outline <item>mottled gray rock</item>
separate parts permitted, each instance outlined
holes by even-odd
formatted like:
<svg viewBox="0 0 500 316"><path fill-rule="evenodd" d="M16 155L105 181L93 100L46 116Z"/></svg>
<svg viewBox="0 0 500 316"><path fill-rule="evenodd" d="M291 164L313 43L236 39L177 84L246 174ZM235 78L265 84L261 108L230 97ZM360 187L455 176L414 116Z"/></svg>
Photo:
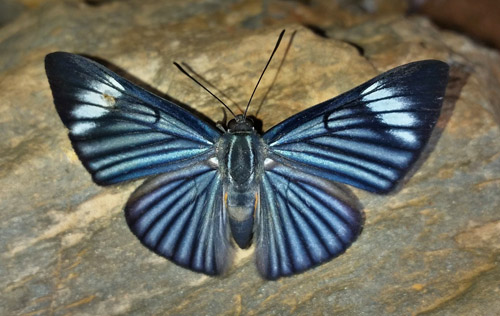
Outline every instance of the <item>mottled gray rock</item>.
<svg viewBox="0 0 500 316"><path fill-rule="evenodd" d="M424 19L395 16L374 18L347 17L346 11L333 16L294 2L270 5L263 14L260 1L71 1L50 1L31 9L0 29L0 211L0 315L115 315L119 314L226 315L242 314L385 315L433 314L446 315L491 315L499 311L500 275L500 195L500 104L500 58L497 52L482 47L457 34L439 31ZM420 167L399 192L381 197L354 189L364 207L366 221L362 235L344 255L309 272L272 282L261 279L254 266L251 250L239 253L232 268L225 277L211 278L179 267L144 249L128 229L121 209L138 182L107 188L96 187L75 155L53 105L42 62L46 53L62 50L95 56L137 83L151 87L217 121L224 117L219 104L174 68L171 61L183 61L240 106L244 106L283 26L262 26L285 23L288 33L256 96L250 112L263 120L264 130L295 113L349 89L392 67L415 60L434 57L451 63L452 75L438 134ZM320 36L292 21L310 22L315 17L327 36ZM335 18L346 20L351 27L342 29Z"/></svg>

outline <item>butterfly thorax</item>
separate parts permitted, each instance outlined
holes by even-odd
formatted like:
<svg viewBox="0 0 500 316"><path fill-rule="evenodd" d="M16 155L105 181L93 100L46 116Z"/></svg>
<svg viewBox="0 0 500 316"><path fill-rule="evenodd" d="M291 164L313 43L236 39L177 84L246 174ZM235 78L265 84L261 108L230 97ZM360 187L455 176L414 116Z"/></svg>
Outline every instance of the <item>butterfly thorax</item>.
<svg viewBox="0 0 500 316"><path fill-rule="evenodd" d="M258 184L262 173L263 163L262 140L253 129L249 130L239 130L235 131L231 130L222 136L217 148L219 164L224 186L224 202L229 218L229 222L233 238L241 248L246 248L250 245L252 237L255 210L257 205L258 193Z"/></svg>

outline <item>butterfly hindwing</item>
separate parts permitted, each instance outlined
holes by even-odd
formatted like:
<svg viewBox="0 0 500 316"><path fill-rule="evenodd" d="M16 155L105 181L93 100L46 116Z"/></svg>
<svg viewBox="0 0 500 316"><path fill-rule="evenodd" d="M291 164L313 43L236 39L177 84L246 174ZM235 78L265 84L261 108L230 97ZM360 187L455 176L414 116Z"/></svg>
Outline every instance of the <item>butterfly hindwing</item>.
<svg viewBox="0 0 500 316"><path fill-rule="evenodd" d="M70 130L69 134L72 144L80 159L91 174L95 182L101 185L106 185L179 169L184 165L206 160L214 155L214 144L220 136L220 132L180 107L138 87L102 66L84 57L68 53L58 52L47 55L45 61L46 71L52 91L56 108L63 122Z"/></svg>
<svg viewBox="0 0 500 316"><path fill-rule="evenodd" d="M166 173L147 180L131 196L125 208L125 214L128 225L132 231L146 247L184 267L211 275L222 274L231 262L231 249L227 218L223 205L222 181L219 173L210 166L204 163L198 163L173 172Z"/></svg>
<svg viewBox="0 0 500 316"><path fill-rule="evenodd" d="M278 162L267 160L267 165L260 188L260 201L257 215L256 238L256 253L258 270L266 278L273 279L301 272L333 258L344 252L358 236L362 225L362 216L354 200L329 181L307 174Z"/></svg>
<svg viewBox="0 0 500 316"><path fill-rule="evenodd" d="M448 78L448 65L442 61L429 60L412 63L398 67L380 75L360 86L339 96L297 114L277 125L264 134L263 138L269 146L269 158L295 167L307 173L331 180L346 183L372 192L383 193L390 191L409 170L418 157L427 142L440 114L441 107Z"/></svg>

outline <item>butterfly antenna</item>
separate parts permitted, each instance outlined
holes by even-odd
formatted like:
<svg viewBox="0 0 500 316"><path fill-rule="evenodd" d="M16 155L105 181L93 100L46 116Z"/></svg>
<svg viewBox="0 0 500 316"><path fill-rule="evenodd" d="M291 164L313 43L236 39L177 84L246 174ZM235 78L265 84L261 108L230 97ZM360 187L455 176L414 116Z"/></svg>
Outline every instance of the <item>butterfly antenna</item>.
<svg viewBox="0 0 500 316"><path fill-rule="evenodd" d="M249 106L251 102L259 84L264 74L274 55L279 46L285 32L285 30L282 30L277 41L277 42L267 63L261 74L259 79L252 93L244 112L244 117L246 117Z"/></svg>
<svg viewBox="0 0 500 316"><path fill-rule="evenodd" d="M236 119L236 116L232 110L219 98L207 88L192 76L180 66L177 62L173 62L174 65L183 73L191 79L205 90L223 105Z"/></svg>

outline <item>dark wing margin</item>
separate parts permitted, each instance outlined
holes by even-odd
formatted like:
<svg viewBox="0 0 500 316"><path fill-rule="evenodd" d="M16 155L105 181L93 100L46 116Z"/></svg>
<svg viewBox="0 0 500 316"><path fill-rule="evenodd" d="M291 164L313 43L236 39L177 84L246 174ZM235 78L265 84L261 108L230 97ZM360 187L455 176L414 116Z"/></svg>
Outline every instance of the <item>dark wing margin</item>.
<svg viewBox="0 0 500 316"><path fill-rule="evenodd" d="M125 208L125 216L130 229L147 248L183 267L210 275L223 274L231 262L232 247L230 241L227 216L223 206L221 177L218 172L206 164L200 163L177 171L163 174L147 180L132 194Z"/></svg>
<svg viewBox="0 0 500 316"><path fill-rule="evenodd" d="M185 165L205 160L214 155L214 144L220 136L220 132L177 105L152 94L117 75L101 65L79 55L61 52L54 52L45 57L45 66L58 114L69 131L69 137L78 156L97 184L107 185L178 169Z"/></svg>
<svg viewBox="0 0 500 316"><path fill-rule="evenodd" d="M349 197L332 183L323 179L309 175L282 164L267 159L266 170L262 178L260 189L260 198L256 221L256 248L257 266L261 275L268 279L276 279L282 276L287 276L307 270L331 259L341 254L355 241L361 230L363 219L355 200Z"/></svg>
<svg viewBox="0 0 500 316"><path fill-rule="evenodd" d="M277 125L264 134L263 138L269 146L269 158L295 167L307 173L330 180L341 182L376 193L386 193L393 189L409 170L424 148L439 117L448 80L449 67L446 63L435 60L426 60L412 63L395 68L378 76L354 89L332 99L297 114Z"/></svg>

